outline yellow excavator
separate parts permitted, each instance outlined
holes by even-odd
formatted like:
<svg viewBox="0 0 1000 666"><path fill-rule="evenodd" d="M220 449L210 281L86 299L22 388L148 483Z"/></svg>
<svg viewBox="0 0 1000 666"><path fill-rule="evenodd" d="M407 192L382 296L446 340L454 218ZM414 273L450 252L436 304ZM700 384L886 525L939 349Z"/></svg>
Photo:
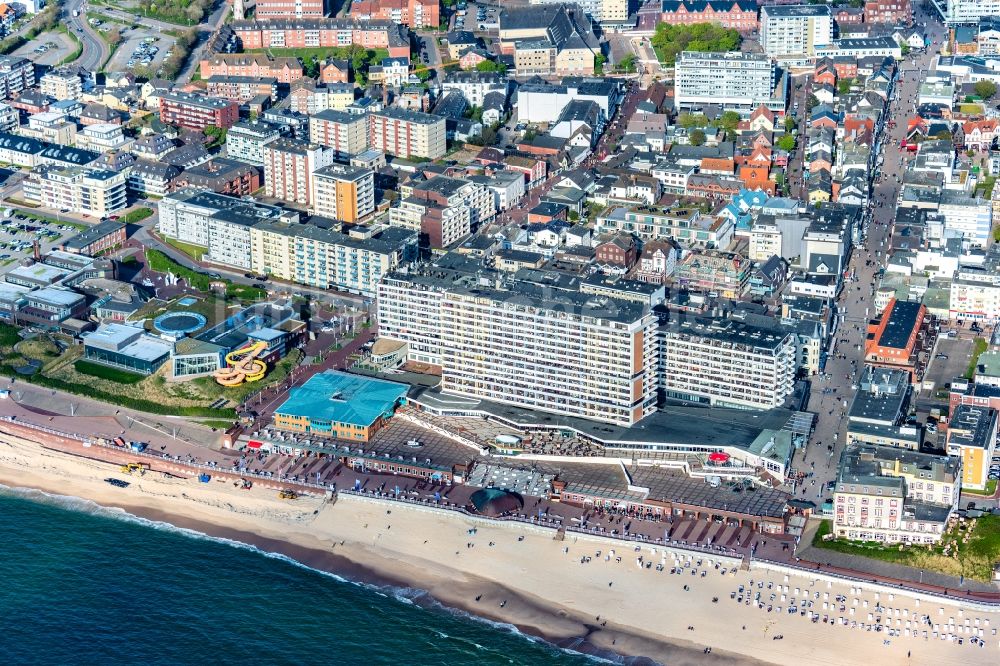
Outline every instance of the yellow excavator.
<svg viewBox="0 0 1000 666"><path fill-rule="evenodd" d="M120 469L122 473L131 474L137 471L140 475L144 475L149 468L149 465L144 463L136 463L131 463L123 464Z"/></svg>
<svg viewBox="0 0 1000 666"><path fill-rule="evenodd" d="M284 499L291 500L297 499L298 495L295 491L289 490L281 490L278 495L280 499Z"/></svg>

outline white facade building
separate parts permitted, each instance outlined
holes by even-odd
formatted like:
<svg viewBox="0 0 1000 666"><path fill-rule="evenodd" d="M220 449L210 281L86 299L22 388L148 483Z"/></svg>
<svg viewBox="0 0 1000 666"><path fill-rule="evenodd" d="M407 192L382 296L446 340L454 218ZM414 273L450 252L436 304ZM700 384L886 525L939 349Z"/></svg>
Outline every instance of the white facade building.
<svg viewBox="0 0 1000 666"><path fill-rule="evenodd" d="M675 67L675 106L682 110L702 107L708 105L720 105L726 109L741 110L748 114L761 105L766 105L771 101L776 83L776 68L774 63L767 55L741 52L709 53L683 51L678 58Z"/></svg>
<svg viewBox="0 0 1000 666"><path fill-rule="evenodd" d="M766 54L780 63L786 63L790 65L807 65L810 58L816 57L817 47L825 46L832 43L834 22L830 8L825 5L769 5L761 8L760 17L760 42Z"/></svg>

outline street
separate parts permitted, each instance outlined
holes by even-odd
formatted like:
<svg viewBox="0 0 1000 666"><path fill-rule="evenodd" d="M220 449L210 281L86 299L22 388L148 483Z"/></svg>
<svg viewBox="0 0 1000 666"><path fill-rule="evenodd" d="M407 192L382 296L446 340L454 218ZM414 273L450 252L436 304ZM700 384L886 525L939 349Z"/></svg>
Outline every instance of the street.
<svg viewBox="0 0 1000 666"><path fill-rule="evenodd" d="M917 21L927 21L928 34L934 43L930 49L901 64L894 94L881 142L881 153L886 159L876 174L872 197L869 204L871 220L865 242L855 247L847 271L857 271L857 280L846 282L837 302L838 325L830 337L837 342L826 363L825 372L813 378L808 409L818 415L813 436L803 455L795 463L799 472L814 472L815 476L802 482L796 490L796 496L821 504L828 496L825 485L836 478L838 464L846 442L846 413L853 399L853 389L864 368L863 353L868 321L873 316L872 299L877 282L876 273L886 260L886 251L895 215L895 207L908 157L899 157L898 147L906 132L906 119L912 112L912 102L922 78L921 70L926 70L945 33L943 26L917 8ZM824 395L824 389L834 390Z"/></svg>

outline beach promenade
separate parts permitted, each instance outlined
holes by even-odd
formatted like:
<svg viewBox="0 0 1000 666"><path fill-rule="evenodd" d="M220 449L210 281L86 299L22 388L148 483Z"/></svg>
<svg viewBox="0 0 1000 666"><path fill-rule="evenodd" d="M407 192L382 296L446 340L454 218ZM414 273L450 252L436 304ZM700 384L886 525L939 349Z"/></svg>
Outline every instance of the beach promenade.
<svg viewBox="0 0 1000 666"><path fill-rule="evenodd" d="M426 591L442 603L514 625L564 645L591 645L674 664L701 663L843 664L847 663L994 664L1000 647L994 630L1000 626L1000 614L993 608L899 592L878 592L865 585L759 563L746 570L738 558L566 531L562 539L555 530L513 521L500 522L388 499L342 493L335 500L309 495L293 501L278 500L276 491L256 486L246 491L230 480L219 478L206 483L154 473L132 477L129 488L118 489L102 481L114 469L105 463L50 450L20 438L0 434L0 484L26 486L84 498L143 516L280 551L310 566Z"/></svg>

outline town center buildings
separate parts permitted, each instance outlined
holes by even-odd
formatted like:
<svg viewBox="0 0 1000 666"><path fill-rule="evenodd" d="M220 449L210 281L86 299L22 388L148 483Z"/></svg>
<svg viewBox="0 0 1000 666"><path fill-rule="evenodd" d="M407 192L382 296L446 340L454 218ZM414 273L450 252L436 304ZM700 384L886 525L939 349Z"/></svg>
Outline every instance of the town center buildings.
<svg viewBox="0 0 1000 666"><path fill-rule="evenodd" d="M784 95L775 95L777 80L777 67L768 55L742 52L710 53L683 51L675 63L675 106L681 110L698 109L708 105L721 105L724 109L741 111L747 116L762 104L782 113L785 109Z"/></svg>

